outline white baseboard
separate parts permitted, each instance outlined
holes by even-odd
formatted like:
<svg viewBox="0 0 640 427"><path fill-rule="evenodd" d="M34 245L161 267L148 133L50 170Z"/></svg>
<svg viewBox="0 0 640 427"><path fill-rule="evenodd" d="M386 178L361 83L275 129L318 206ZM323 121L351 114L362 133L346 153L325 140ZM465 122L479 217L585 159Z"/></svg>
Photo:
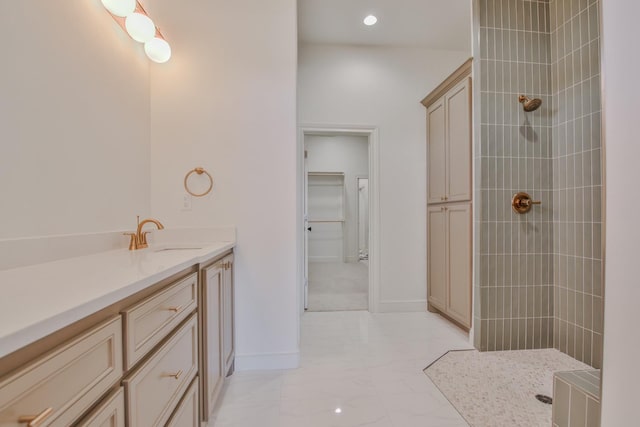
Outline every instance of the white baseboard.
<svg viewBox="0 0 640 427"><path fill-rule="evenodd" d="M380 301L378 308L378 312L382 313L405 312L427 312L427 299L424 300L418 300L396 301Z"/></svg>
<svg viewBox="0 0 640 427"><path fill-rule="evenodd" d="M293 353L270 353L262 354L236 355L235 360L235 371L241 371L264 370L275 370L294 369L299 367L300 355L298 351Z"/></svg>

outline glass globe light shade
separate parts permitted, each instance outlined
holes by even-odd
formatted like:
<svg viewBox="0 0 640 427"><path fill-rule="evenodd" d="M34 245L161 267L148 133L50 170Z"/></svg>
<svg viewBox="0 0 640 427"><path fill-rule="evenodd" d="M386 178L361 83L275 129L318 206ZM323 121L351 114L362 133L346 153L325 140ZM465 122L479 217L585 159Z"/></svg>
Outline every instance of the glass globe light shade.
<svg viewBox="0 0 640 427"><path fill-rule="evenodd" d="M153 39L156 33L155 25L149 17L140 13L134 13L126 17L125 23L125 27L129 35L135 40L142 43L145 43Z"/></svg>
<svg viewBox="0 0 640 427"><path fill-rule="evenodd" d="M168 61L171 57L171 49L169 44L163 39L156 37L151 40L145 43L144 50L148 57L153 61L157 63L164 63Z"/></svg>
<svg viewBox="0 0 640 427"><path fill-rule="evenodd" d="M104 7L112 14L116 16L122 17L126 17L134 12L136 5L136 0L101 0Z"/></svg>

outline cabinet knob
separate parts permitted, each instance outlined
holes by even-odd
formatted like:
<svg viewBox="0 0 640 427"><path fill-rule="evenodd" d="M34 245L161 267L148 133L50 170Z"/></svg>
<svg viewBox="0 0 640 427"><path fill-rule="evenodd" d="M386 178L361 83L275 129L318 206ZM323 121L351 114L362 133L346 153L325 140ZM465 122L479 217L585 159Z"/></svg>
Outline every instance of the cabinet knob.
<svg viewBox="0 0 640 427"><path fill-rule="evenodd" d="M43 423L53 412L53 408L49 407L44 410L39 414L34 416L23 416L19 417L18 422L20 424L27 424L27 427L36 427Z"/></svg>

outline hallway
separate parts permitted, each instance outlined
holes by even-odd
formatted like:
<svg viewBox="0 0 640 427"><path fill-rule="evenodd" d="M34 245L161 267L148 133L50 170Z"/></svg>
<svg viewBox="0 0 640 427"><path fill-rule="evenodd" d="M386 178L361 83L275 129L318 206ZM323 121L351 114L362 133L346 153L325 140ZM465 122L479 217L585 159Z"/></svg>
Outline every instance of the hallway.
<svg viewBox="0 0 640 427"><path fill-rule="evenodd" d="M352 312L306 313L302 316L301 345L301 368L288 371L238 372L231 377L217 414L216 427L299 427L358 426L363 425L381 427L463 427L468 425L421 370L448 350L471 348L464 333L437 315L430 313L371 314L363 311Z"/></svg>

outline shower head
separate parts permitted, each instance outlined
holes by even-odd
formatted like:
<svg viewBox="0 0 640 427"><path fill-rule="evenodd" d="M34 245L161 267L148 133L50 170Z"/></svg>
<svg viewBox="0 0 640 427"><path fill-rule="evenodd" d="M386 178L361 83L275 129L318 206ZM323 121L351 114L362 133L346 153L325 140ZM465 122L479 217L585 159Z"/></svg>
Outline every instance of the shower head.
<svg viewBox="0 0 640 427"><path fill-rule="evenodd" d="M524 95L520 95L519 98L519 102L523 104L523 107L525 112L531 112L536 110L541 106L542 102L542 100L537 98L531 99Z"/></svg>

